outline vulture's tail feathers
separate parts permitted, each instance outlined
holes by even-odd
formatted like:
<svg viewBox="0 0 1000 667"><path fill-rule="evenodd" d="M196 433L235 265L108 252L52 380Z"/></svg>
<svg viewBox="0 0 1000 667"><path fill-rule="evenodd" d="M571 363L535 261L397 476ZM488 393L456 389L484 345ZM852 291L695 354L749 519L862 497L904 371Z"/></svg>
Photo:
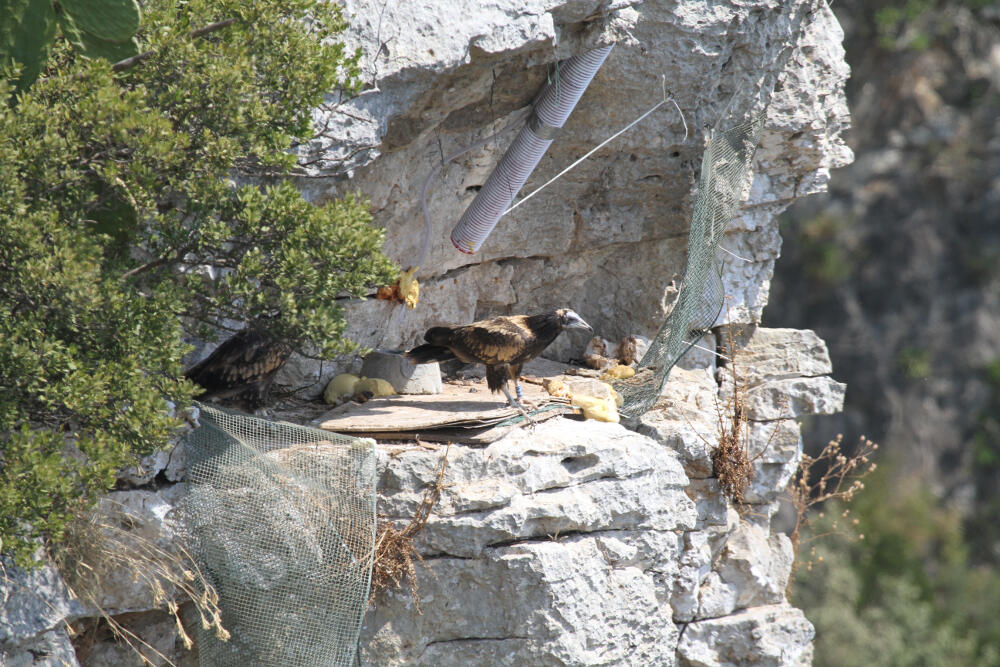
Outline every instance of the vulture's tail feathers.
<svg viewBox="0 0 1000 667"><path fill-rule="evenodd" d="M449 348L441 346L429 344L423 344L408 351L404 355L411 363L418 364L429 363L435 361L442 362L451 360L456 358L454 354Z"/></svg>

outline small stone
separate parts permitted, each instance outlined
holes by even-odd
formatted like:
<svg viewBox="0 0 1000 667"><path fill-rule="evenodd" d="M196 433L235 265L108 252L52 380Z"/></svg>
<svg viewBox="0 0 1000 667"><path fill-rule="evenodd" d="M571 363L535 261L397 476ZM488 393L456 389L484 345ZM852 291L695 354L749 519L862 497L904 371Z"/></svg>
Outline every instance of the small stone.
<svg viewBox="0 0 1000 667"><path fill-rule="evenodd" d="M167 465L169 458L169 451L158 450L150 454L142 457L138 466L128 466L119 471L118 475L118 479L131 486L144 486L153 480Z"/></svg>
<svg viewBox="0 0 1000 667"><path fill-rule="evenodd" d="M441 374L438 362L423 364L412 364L399 353L379 350L373 350L364 359L360 374L367 378L380 378L389 382L399 394L437 394L442 392Z"/></svg>

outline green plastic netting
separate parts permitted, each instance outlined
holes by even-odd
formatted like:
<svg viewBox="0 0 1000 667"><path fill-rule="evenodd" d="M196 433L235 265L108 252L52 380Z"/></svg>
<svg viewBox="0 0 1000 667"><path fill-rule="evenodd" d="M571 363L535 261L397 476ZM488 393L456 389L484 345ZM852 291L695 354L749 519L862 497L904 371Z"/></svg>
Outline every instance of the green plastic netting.
<svg viewBox="0 0 1000 667"><path fill-rule="evenodd" d="M211 630L200 630L198 640L200 665L218 667L350 665L354 659L362 618L368 602L375 533L375 455L374 440L353 438L282 422L274 422L201 406L200 425L186 440L188 490L181 505L181 523L193 558L218 593L223 625L232 636L224 643Z"/></svg>
<svg viewBox="0 0 1000 667"><path fill-rule="evenodd" d="M638 418L653 406L663 389L673 366L715 323L723 305L724 293L717 250L722 235L739 206L742 190L759 141L766 114L766 109L748 120L713 137L704 151L701 171L688 240L687 264L675 304L638 365L640 372L632 378L613 383L623 400L620 412L627 417Z"/></svg>

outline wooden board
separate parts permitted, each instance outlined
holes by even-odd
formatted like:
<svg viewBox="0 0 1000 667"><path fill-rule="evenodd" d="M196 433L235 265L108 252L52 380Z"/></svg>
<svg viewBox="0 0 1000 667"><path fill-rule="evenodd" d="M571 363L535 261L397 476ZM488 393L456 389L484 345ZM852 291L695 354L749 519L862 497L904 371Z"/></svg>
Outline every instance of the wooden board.
<svg viewBox="0 0 1000 667"><path fill-rule="evenodd" d="M417 441L440 443L455 443L471 445L487 445L501 438L515 429L525 427L527 422L522 421L516 424L488 426L479 428L467 427L426 429L417 431L369 431L349 432L344 434L362 437L370 437L380 441ZM539 422L561 415L571 415L575 413L570 407L561 406L545 406L554 408L544 412L532 412L532 419Z"/></svg>
<svg viewBox="0 0 1000 667"><path fill-rule="evenodd" d="M521 416L520 411L508 405L503 394L491 394L482 380L470 380L465 384L445 383L442 394L424 395L400 395L373 399L361 404L350 402L332 409L314 422L319 428L347 434L406 434L423 433L438 429L484 429ZM526 400L535 404L539 415L537 419L572 410L562 402L552 398L540 386L522 383Z"/></svg>

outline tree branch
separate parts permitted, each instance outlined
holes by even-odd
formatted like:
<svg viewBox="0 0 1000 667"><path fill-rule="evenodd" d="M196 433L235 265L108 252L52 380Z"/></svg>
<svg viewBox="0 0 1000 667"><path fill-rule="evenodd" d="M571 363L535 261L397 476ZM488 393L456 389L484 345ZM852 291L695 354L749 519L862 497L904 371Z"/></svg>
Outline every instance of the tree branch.
<svg viewBox="0 0 1000 667"><path fill-rule="evenodd" d="M121 276L122 281L126 279L172 262L177 262L181 261L185 254L191 250L192 245L188 244L164 255L133 268L128 271Z"/></svg>
<svg viewBox="0 0 1000 667"><path fill-rule="evenodd" d="M122 275L122 280L127 279L133 276L163 265L173 261L170 257L161 257L157 259L136 267L128 271Z"/></svg>
<svg viewBox="0 0 1000 667"><path fill-rule="evenodd" d="M153 55L154 51L150 50L117 62L112 65L112 71L117 72L122 71L133 67ZM236 22L236 18L230 18L210 24L189 33L188 37L194 39L229 26Z"/></svg>

